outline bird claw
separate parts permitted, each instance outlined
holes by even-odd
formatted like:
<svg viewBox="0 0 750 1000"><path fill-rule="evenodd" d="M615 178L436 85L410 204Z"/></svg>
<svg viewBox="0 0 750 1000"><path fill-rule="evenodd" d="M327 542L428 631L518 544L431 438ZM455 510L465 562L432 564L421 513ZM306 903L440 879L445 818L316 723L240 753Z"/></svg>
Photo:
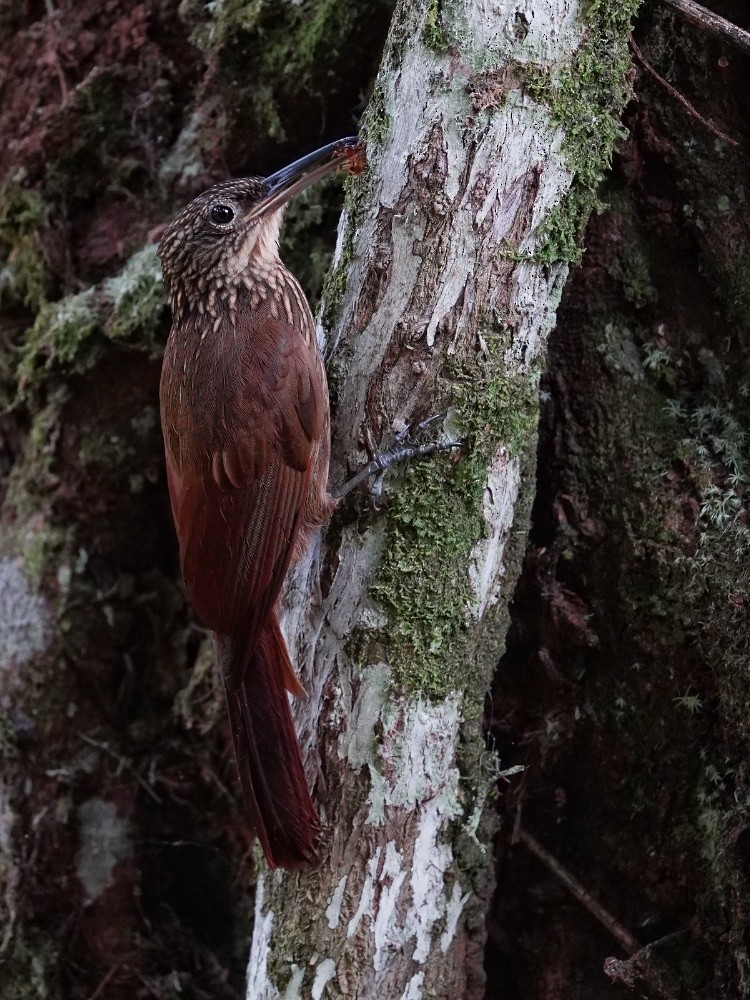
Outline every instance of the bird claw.
<svg viewBox="0 0 750 1000"><path fill-rule="evenodd" d="M440 421L444 421L448 415L447 410L429 417L415 425L409 424L395 436L395 441L397 445L415 441L423 431Z"/></svg>
<svg viewBox="0 0 750 1000"><path fill-rule="evenodd" d="M424 457L439 451L447 451L459 448L464 444L462 440L434 441L419 444L415 443L421 434L437 422L445 419L448 414L444 412L432 416L413 426L409 426L396 435L394 446L389 450L376 453L375 457L359 472L334 492L335 499L340 500L364 481L372 477L382 478L385 471L394 464Z"/></svg>

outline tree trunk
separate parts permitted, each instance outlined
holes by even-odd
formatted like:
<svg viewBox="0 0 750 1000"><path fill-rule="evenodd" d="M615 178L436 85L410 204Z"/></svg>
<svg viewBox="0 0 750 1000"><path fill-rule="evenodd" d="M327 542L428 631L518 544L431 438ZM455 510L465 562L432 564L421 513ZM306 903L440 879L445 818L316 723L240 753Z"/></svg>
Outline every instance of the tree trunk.
<svg viewBox="0 0 750 1000"><path fill-rule="evenodd" d="M0 996L5 1000L164 997L234 1000L243 994L252 904L251 834L239 802L223 702L205 637L183 599L167 497L158 416L159 359L169 324L153 242L165 221L208 185L227 176L270 171L332 138L351 133L356 103L372 84L391 13L389 0L349 4L318 0L297 4L130 0L44 4L24 1L0 10L0 406ZM286 256L313 294L323 280L341 198L337 184L299 201L288 213Z"/></svg>
<svg viewBox="0 0 750 1000"><path fill-rule="evenodd" d="M484 807L496 775L480 729L482 706L504 638L533 496L539 374L568 264L619 127L616 122L623 97L624 43L632 8L602 14L594 4L583 14L560 1L528 15L481 3L398 5L365 124L371 170L352 184L322 311L335 405L333 483L339 482L406 427L446 409L448 430L465 441L459 456L439 455L401 472L375 512L346 503L289 583L284 624L310 698L296 710L328 838L321 868L308 873L259 876L254 931L248 974L248 997L470 998L483 996L483 920L491 863Z"/></svg>
<svg viewBox="0 0 750 1000"><path fill-rule="evenodd" d="M160 353L168 324L153 240L164 221L203 187L229 174L270 170L351 128L354 101L370 87L390 11L389 0L292 4L85 0L77 5L24 3L0 12L2 104L0 108L0 392L0 749L1 995L9 1000L158 997L235 998L245 992L250 833L238 800L228 735L208 642L183 599L166 494L156 403ZM353 183L323 309L335 414L333 480L339 482L412 421L448 409L447 430L465 440L460 454L439 455L391 477L375 511L361 493L344 503L288 587L286 629L311 698L296 708L330 850L315 873L263 876L257 885L249 996L472 997L482 992L483 909L490 888L490 838L484 807L497 775L481 734L482 702L506 634L508 602L523 554L533 485L538 379L563 282L620 127L631 1L514 5L424 1L399 4L366 122L370 171ZM331 187L289 209L287 258L313 292L325 269L326 243L318 224L339 197Z"/></svg>
<svg viewBox="0 0 750 1000"><path fill-rule="evenodd" d="M549 347L533 524L507 645L493 688L493 732L507 765L524 764L524 778L507 788L502 807L506 832L522 824L644 948L631 958L558 879L507 834L497 853L504 877L490 913L490 994L544 1000L551 995L579 1000L619 1000L625 986L650 1000L709 1000L750 997L748 950L750 810L747 765L749 744L748 511L750 492L748 353L750 326L750 216L747 211L750 57L655 5L645 8L635 36L644 57L679 97L640 62L635 97L624 118L631 132L605 190L610 210L593 218L586 235L587 254L567 285ZM742 0L711 5L747 31L750 13ZM738 144L719 139L707 121Z"/></svg>

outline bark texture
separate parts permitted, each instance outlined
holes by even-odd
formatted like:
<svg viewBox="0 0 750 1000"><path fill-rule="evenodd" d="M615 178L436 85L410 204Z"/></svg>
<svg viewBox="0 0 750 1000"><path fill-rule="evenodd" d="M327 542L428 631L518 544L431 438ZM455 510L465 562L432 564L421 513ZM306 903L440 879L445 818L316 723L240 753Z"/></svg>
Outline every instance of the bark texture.
<svg viewBox="0 0 750 1000"><path fill-rule="evenodd" d="M232 998L244 995L252 865L209 647L182 596L166 497L156 405L159 359L167 322L153 241L165 219L197 191L229 174L267 171L351 129L356 99L370 87L390 12L389 3L133 0L84 3L1 5L0 294L0 748L1 995L9 1000L158 997ZM332 854L316 874L261 879L247 989L251 997L481 996L482 899L489 890L488 836L480 820L496 774L481 738L481 704L506 629L508 601L525 543L544 345L567 268L619 129L628 26L636 2L460 3L401 4L367 117L371 172L353 185L323 311L336 412L334 477L340 480L411 420L449 406L448 429L467 441L463 453L405 471L374 512L362 496L349 501L289 587L287 630L312 697L299 711L312 776L328 827ZM287 259L311 291L319 287L328 248L320 229L338 195L324 194L289 211Z"/></svg>
<svg viewBox="0 0 750 1000"><path fill-rule="evenodd" d="M590 223L582 267L570 276L550 346L531 542L516 597L508 645L494 688L493 730L505 762L527 768L503 796L507 836L499 848L500 884L490 919L489 969L492 995L616 1000L627 988L652 1000L749 996L748 933L748 447L747 371L750 322L747 195L750 78L748 57L669 14L650 7L635 35L646 58L703 115L740 144L735 148L719 140L646 72L639 73L635 100L624 117L631 131L604 193L610 209ZM519 821L645 946L630 960L584 908L511 837ZM745 3L724 3L713 8L746 29L750 21Z"/></svg>
<svg viewBox="0 0 750 1000"><path fill-rule="evenodd" d="M0 926L0 996L7 1000L192 996L214 1000L243 996L252 901L249 831L238 799L228 734L208 648L181 592L165 488L157 396L161 349L169 325L153 243L162 224L198 191L227 175L268 171L353 128L356 106L376 71L390 14L389 4L277 3L78 2L0 4L0 396ZM341 190L333 187L296 206L289 218L287 255L309 289L319 288L333 239Z"/></svg>
<svg viewBox="0 0 750 1000"><path fill-rule="evenodd" d="M576 7L562 2L518 12L498 3L399 4L365 123L371 170L351 185L334 264L324 295L321 335L326 341L335 403L333 481L340 481L409 424L447 407L447 429L466 441L459 457L439 457L404 471L373 512L347 504L290 582L285 627L311 699L297 709L331 850L317 871L295 876L277 873L259 878L247 995L252 998L389 997L406 999L483 996L483 908L488 892L489 838L482 819L495 776L480 728L482 705L507 628L507 609L527 534L538 411L538 378L568 264L619 127L617 119L624 96L625 40L633 5Z"/></svg>

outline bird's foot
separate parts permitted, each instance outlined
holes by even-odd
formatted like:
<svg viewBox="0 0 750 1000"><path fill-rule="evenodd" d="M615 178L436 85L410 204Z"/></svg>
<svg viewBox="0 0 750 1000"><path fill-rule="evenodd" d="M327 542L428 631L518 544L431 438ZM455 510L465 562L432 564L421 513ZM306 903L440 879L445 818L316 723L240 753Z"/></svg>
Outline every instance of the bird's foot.
<svg viewBox="0 0 750 1000"><path fill-rule="evenodd" d="M461 440L441 440L418 443L423 432L438 422L445 420L446 413L441 413L432 416L413 426L409 426L403 431L396 435L394 446L385 452L377 452L374 459L332 494L336 500L340 500L366 480L376 476L378 481L387 469L394 464L424 457L440 451L448 451L459 448L464 444Z"/></svg>

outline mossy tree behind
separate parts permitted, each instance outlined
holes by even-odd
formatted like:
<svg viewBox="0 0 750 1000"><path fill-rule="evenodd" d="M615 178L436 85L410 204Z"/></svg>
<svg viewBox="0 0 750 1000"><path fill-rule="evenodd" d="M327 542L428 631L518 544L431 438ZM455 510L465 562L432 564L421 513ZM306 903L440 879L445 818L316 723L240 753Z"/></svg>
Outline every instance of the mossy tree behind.
<svg viewBox="0 0 750 1000"><path fill-rule="evenodd" d="M550 346L539 456L540 477L529 547L513 613L509 642L493 688L493 732L507 766L522 762L527 770L503 796L508 835L498 856L505 881L492 909L491 933L504 947L490 953L493 989L511 989L530 1000L547 996L550 981L569 983L562 995L595 1000L622 997L625 982L651 1000L750 996L748 972L748 707L750 700L748 605L748 474L748 355L750 319L748 294L748 57L654 6L641 18L635 39L654 67L739 145L722 142L644 70L639 73L635 99L624 118L631 132L601 197L610 207L590 222L582 266L570 277ZM509 835L518 818L651 951L628 963L611 937ZM711 5L746 29L750 24L745 3Z"/></svg>
<svg viewBox="0 0 750 1000"><path fill-rule="evenodd" d="M4 998L173 995L234 998L243 992L250 909L249 829L236 799L232 761L205 636L186 606L176 571L175 546L166 497L157 404L161 348L169 326L154 243L164 222L191 196L227 174L270 170L327 140L352 132L380 54L390 12L387 1L348 5L312 0L302 7L267 3L208 5L188 2L4 6L0 15L2 92L0 170L0 637L3 917L0 938L0 993ZM313 294L319 291L334 233L340 190L334 185L290 211L288 258Z"/></svg>

